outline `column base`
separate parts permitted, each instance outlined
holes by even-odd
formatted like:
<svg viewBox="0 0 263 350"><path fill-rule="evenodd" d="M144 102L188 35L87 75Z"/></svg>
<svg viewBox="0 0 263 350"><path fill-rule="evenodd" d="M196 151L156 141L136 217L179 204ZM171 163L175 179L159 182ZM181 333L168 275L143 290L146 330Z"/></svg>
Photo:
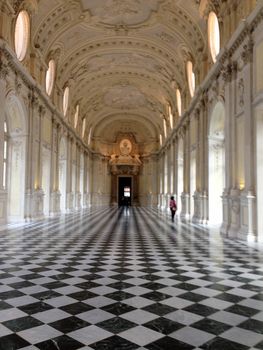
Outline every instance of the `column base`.
<svg viewBox="0 0 263 350"><path fill-rule="evenodd" d="M181 214L180 212L180 217L183 222L189 222L190 220L190 194L188 193L183 192L181 195L182 207Z"/></svg>
<svg viewBox="0 0 263 350"><path fill-rule="evenodd" d="M74 208L74 193L72 192L68 192L66 195L66 211L69 212L73 210Z"/></svg>
<svg viewBox="0 0 263 350"><path fill-rule="evenodd" d="M0 190L0 224L6 224L7 222L7 208L8 198L7 191L3 190Z"/></svg>
<svg viewBox="0 0 263 350"><path fill-rule="evenodd" d="M35 220L40 220L44 218L43 205L44 207L44 193L42 189L37 189L39 190L27 190L25 196L25 208L26 206L25 215L25 219L26 221Z"/></svg>
<svg viewBox="0 0 263 350"><path fill-rule="evenodd" d="M51 193L50 200L50 216L57 216L61 214L60 203L61 194L60 191L55 191Z"/></svg>

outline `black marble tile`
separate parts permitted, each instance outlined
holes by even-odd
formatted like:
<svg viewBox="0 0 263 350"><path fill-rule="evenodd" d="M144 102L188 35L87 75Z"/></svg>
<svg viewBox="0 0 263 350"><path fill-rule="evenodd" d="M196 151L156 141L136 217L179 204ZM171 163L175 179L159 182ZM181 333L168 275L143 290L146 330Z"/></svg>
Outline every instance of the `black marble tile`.
<svg viewBox="0 0 263 350"><path fill-rule="evenodd" d="M46 311L51 309L53 308L49 305L43 302L38 302L34 303L22 306L19 307L20 310L30 315L40 312Z"/></svg>
<svg viewBox="0 0 263 350"><path fill-rule="evenodd" d="M147 293L143 295L144 298L157 302L163 301L164 300L170 298L170 296L163 293L161 293L157 291L152 291L154 292Z"/></svg>
<svg viewBox="0 0 263 350"><path fill-rule="evenodd" d="M134 323L124 319L120 317L115 317L110 319L96 324L96 326L104 329L114 334L116 334L120 333L129 329L137 326L138 325Z"/></svg>
<svg viewBox="0 0 263 350"><path fill-rule="evenodd" d="M30 287L35 286L35 284L31 282L27 281L22 281L20 282L9 284L10 287L16 289L20 289Z"/></svg>
<svg viewBox="0 0 263 350"><path fill-rule="evenodd" d="M121 301L126 300L130 298L134 297L134 295L123 291L118 291L105 295L105 297L118 301Z"/></svg>
<svg viewBox="0 0 263 350"><path fill-rule="evenodd" d="M27 317L24 317L3 322L3 325L11 330L16 333L27 329L43 325L44 324L40 321L30 316L25 316Z"/></svg>
<svg viewBox="0 0 263 350"><path fill-rule="evenodd" d="M227 286L223 284L214 283L214 284L207 286L206 288L212 289L224 292L225 291L226 291L233 288L228 286Z"/></svg>
<svg viewBox="0 0 263 350"><path fill-rule="evenodd" d="M235 295L227 293L221 293L223 294L216 295L215 298L226 301L234 303L237 303L245 299L245 298Z"/></svg>
<svg viewBox="0 0 263 350"><path fill-rule="evenodd" d="M167 336L167 337L162 338L144 347L147 349L150 350L192 350L195 348L194 347L188 344L184 343L180 341Z"/></svg>
<svg viewBox="0 0 263 350"><path fill-rule="evenodd" d="M201 346L201 349L208 350L247 350L250 348L246 346L229 340L218 337L216 337L207 343Z"/></svg>
<svg viewBox="0 0 263 350"><path fill-rule="evenodd" d="M50 323L49 325L54 328L63 333L69 333L78 329L80 329L86 327L90 325L89 323L78 318L78 317L73 316L71 317L66 318Z"/></svg>
<svg viewBox="0 0 263 350"><path fill-rule="evenodd" d="M6 310L14 307L5 302L0 300L0 312L2 310Z"/></svg>
<svg viewBox="0 0 263 350"><path fill-rule="evenodd" d="M120 290L126 289L132 287L133 287L133 285L128 283L119 281L119 282L112 283L108 285L109 287Z"/></svg>
<svg viewBox="0 0 263 350"><path fill-rule="evenodd" d="M196 304L191 305L183 309L186 311L197 314L198 315L206 317L216 312L218 312L218 309L213 308L208 306L196 303Z"/></svg>
<svg viewBox="0 0 263 350"><path fill-rule="evenodd" d="M67 286L69 285L65 283L60 281L53 281L55 282L51 282L41 285L44 287L48 289L55 289Z"/></svg>
<svg viewBox="0 0 263 350"><path fill-rule="evenodd" d="M155 303L150 305L149 305L143 308L143 310L153 313L159 316L163 316L169 313L176 311L176 309L167 305L166 305L159 303Z"/></svg>
<svg viewBox="0 0 263 350"><path fill-rule="evenodd" d="M66 335L62 335L62 336L46 341L36 344L36 347L41 350L75 350L79 349L84 348L84 344L81 343L71 338Z"/></svg>
<svg viewBox="0 0 263 350"><path fill-rule="evenodd" d="M263 334L263 323L262 321L251 319L249 319L238 325L238 327L255 332L261 334Z"/></svg>
<svg viewBox="0 0 263 350"><path fill-rule="evenodd" d="M62 295L52 290L47 290L49 291L46 291L34 294L34 298L41 300L45 300L61 296Z"/></svg>
<svg viewBox="0 0 263 350"><path fill-rule="evenodd" d="M118 316L125 313L135 310L135 308L126 304L117 302L119 303L117 303L111 304L101 308L103 309L103 310Z"/></svg>
<svg viewBox="0 0 263 350"><path fill-rule="evenodd" d="M77 302L77 303L66 305L59 308L66 312L72 315L76 315L93 309L95 308L91 306L81 302Z"/></svg>
<svg viewBox="0 0 263 350"><path fill-rule="evenodd" d="M212 334L218 335L222 333L231 328L232 327L228 325L221 322L216 321L211 319L206 319L208 318L201 320L191 325L191 327L193 327Z"/></svg>
<svg viewBox="0 0 263 350"><path fill-rule="evenodd" d="M129 341L118 336L114 335L114 336L107 338L98 342L94 343L90 345L91 348L97 350L134 350L139 348L139 346Z"/></svg>
<svg viewBox="0 0 263 350"><path fill-rule="evenodd" d="M0 350L16 350L30 345L30 343L29 343L20 337L16 334L11 334L0 338Z"/></svg>
<svg viewBox="0 0 263 350"><path fill-rule="evenodd" d="M188 291L193 291L191 290L197 289L200 287L195 285L194 285L190 283L178 283L180 284L176 284L175 287L181 289Z"/></svg>
<svg viewBox="0 0 263 350"><path fill-rule="evenodd" d="M237 305L230 306L229 308L225 309L225 311L235 313L239 315L249 317L253 316L259 312L259 311L253 308L248 307L236 304Z"/></svg>
<svg viewBox="0 0 263 350"><path fill-rule="evenodd" d="M181 324L167 319L162 317L160 317L144 324L144 325L142 326L147 327L157 332L167 335L171 334L171 333L180 329L184 327L185 326Z"/></svg>
<svg viewBox="0 0 263 350"><path fill-rule="evenodd" d="M92 298L97 297L98 295L89 291L85 290L82 290L84 291L73 293L68 295L68 297L70 297L77 300L81 301Z"/></svg>
<svg viewBox="0 0 263 350"><path fill-rule="evenodd" d="M194 302L199 302L207 298L208 297L206 297L202 295L191 292L187 292L189 293L180 294L180 298L188 300Z"/></svg>
<svg viewBox="0 0 263 350"><path fill-rule="evenodd" d="M102 286L98 284L91 281L86 281L88 282L84 282L76 285L75 286L82 289L88 289L95 288L100 286Z"/></svg>
<svg viewBox="0 0 263 350"><path fill-rule="evenodd" d="M254 347L257 349L263 350L263 341L261 341L261 342L255 345Z"/></svg>
<svg viewBox="0 0 263 350"><path fill-rule="evenodd" d="M157 290L167 287L166 285L160 283L154 282L148 282L150 283L146 283L142 285L140 285L141 287L149 289L155 291L153 290Z"/></svg>
<svg viewBox="0 0 263 350"><path fill-rule="evenodd" d="M259 294L252 296L251 298L256 300L263 301L263 293L259 293Z"/></svg>
<svg viewBox="0 0 263 350"><path fill-rule="evenodd" d="M0 298L1 300L5 300L19 297L24 296L24 293L23 293L18 290L10 290L12 291L8 291L0 293Z"/></svg>

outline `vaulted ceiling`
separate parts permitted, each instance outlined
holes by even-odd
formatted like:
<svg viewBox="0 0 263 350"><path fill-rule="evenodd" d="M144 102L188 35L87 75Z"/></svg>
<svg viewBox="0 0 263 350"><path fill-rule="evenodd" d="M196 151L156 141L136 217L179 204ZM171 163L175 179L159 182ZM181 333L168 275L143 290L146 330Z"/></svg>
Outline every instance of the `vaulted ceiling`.
<svg viewBox="0 0 263 350"><path fill-rule="evenodd" d="M153 140L159 137L163 124L161 115L166 113L167 103L171 104L173 111L176 110L175 88L179 87L183 93L187 91L185 65L188 58L197 63L206 48L205 21L199 15L199 0L39 0L38 7L32 20L33 36L33 44L39 51L46 64L51 57L55 57L57 62L56 84L61 90L68 84L70 88L70 105L72 109L79 103L82 117L86 116L88 129L92 125L94 136L111 139L118 131L125 130L137 133L140 140Z"/></svg>

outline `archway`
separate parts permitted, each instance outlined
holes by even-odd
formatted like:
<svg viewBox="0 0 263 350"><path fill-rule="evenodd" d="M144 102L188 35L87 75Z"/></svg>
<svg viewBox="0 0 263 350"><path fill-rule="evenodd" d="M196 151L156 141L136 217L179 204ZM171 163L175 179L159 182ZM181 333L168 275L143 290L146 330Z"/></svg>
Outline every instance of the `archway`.
<svg viewBox="0 0 263 350"><path fill-rule="evenodd" d="M49 150L43 147L42 150L42 187L44 194L44 203L43 210L45 215L49 215L50 205L50 175L51 159L51 155Z"/></svg>
<svg viewBox="0 0 263 350"><path fill-rule="evenodd" d="M7 216L9 222L16 222L24 219L25 203L25 186L26 144L27 136L26 132L27 128L26 123L26 114L23 105L15 95L11 94L7 97L6 118L6 122L5 124L7 139L6 145L7 149L6 185L7 193Z"/></svg>
<svg viewBox="0 0 263 350"><path fill-rule="evenodd" d="M66 210L66 184L67 164L67 146L65 138L61 138L59 148L59 181L60 201L60 210L63 212L67 211Z"/></svg>
<svg viewBox="0 0 263 350"><path fill-rule="evenodd" d="M80 201L82 209L84 206L84 158L83 154L81 154L80 159L80 187L81 201Z"/></svg>
<svg viewBox="0 0 263 350"><path fill-rule="evenodd" d="M180 213L182 209L182 205L181 196L184 190L184 156L183 143L183 139L180 139L178 145L178 153L177 162L178 174L177 193L177 198L178 214Z"/></svg>
<svg viewBox="0 0 263 350"><path fill-rule="evenodd" d="M225 110L224 106L222 102L218 102L215 106L211 114L210 120L209 131L209 199L209 222L213 224L218 224L222 223L223 215L222 195L225 185L225 145L224 141L225 115Z"/></svg>
<svg viewBox="0 0 263 350"><path fill-rule="evenodd" d="M256 129L255 127L256 135L256 168L255 166L256 172L256 188L257 208L257 238L259 242L263 242L263 194L262 196L263 190L263 136L262 138L263 132L263 105L259 105L256 110L255 113Z"/></svg>
<svg viewBox="0 0 263 350"><path fill-rule="evenodd" d="M191 218L194 214L194 196L196 189L196 152L194 149L191 153L190 162L190 210Z"/></svg>

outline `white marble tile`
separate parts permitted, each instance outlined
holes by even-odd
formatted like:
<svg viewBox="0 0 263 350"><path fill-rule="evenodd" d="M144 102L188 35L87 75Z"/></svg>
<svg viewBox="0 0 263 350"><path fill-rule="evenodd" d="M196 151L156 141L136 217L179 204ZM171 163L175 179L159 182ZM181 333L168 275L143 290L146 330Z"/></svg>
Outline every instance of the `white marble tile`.
<svg viewBox="0 0 263 350"><path fill-rule="evenodd" d="M163 337L164 337L164 335L142 326L138 326L130 329L126 331L119 333L118 337L119 336L132 342L140 346L144 346L157 340Z"/></svg>
<svg viewBox="0 0 263 350"><path fill-rule="evenodd" d="M17 333L18 335L27 341L32 344L36 344L43 341L50 339L55 338L63 334L64 333L62 333L47 325L42 325L42 326L31 328Z"/></svg>
<svg viewBox="0 0 263 350"><path fill-rule="evenodd" d="M106 338L111 337L113 334L94 325L93 325L68 333L67 335L76 340L86 345L89 345L102 340Z"/></svg>
<svg viewBox="0 0 263 350"><path fill-rule="evenodd" d="M219 335L222 339L223 338L248 346L253 346L262 341L262 334L260 334L246 330L242 328L234 327Z"/></svg>
<svg viewBox="0 0 263 350"><path fill-rule="evenodd" d="M190 327L184 327L179 330L174 332L169 335L170 337L181 341L187 344L189 344L195 346L200 346L204 344L215 337L215 335Z"/></svg>

